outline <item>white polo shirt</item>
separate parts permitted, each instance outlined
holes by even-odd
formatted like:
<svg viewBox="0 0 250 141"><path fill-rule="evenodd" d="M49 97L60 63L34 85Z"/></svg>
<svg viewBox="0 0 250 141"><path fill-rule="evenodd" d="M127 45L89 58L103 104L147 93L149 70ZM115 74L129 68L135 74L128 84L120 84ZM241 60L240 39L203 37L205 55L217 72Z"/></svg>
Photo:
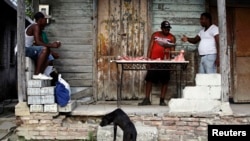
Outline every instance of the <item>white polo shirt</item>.
<svg viewBox="0 0 250 141"><path fill-rule="evenodd" d="M198 47L199 55L215 54L217 53L216 46L216 42L214 36L218 35L219 34L219 30L217 26L213 24L205 31L205 28L202 29L198 34L198 35L200 38L201 39Z"/></svg>

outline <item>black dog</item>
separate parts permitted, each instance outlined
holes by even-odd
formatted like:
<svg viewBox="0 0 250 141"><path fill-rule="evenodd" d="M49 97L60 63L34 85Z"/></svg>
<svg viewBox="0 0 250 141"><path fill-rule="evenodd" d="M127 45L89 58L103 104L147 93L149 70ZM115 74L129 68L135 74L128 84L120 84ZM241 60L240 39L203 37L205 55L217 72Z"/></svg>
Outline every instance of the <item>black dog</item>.
<svg viewBox="0 0 250 141"><path fill-rule="evenodd" d="M137 133L136 129L134 125L131 121L127 114L122 110L119 108L118 108L110 113L109 113L102 117L102 121L100 122L100 126L103 126L101 127L111 124L109 123L113 123L114 125L114 141L116 141L117 126L119 126L123 131L123 141L136 141Z"/></svg>

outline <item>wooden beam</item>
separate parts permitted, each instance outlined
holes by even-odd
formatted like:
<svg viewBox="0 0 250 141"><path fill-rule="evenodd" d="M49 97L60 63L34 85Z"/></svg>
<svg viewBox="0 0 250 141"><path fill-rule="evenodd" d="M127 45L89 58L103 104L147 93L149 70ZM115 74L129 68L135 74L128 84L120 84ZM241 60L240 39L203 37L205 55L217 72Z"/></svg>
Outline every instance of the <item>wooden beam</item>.
<svg viewBox="0 0 250 141"><path fill-rule="evenodd" d="M25 1L23 0L18 0L17 13L17 44L18 50L17 57L17 61L18 67L17 65L18 88L18 100L19 102L23 102L25 97L26 97L26 90L25 73L25 49L24 51L25 43L25 37L24 39L25 31Z"/></svg>
<svg viewBox="0 0 250 141"><path fill-rule="evenodd" d="M229 49L227 45L227 32L226 13L226 7L225 0L217 0L218 17L219 29L219 35L220 41L219 39L220 49L220 66L221 78L221 82L223 82L221 85L221 96L222 96L221 100L224 102L230 101L229 100L229 91L230 85L229 87L230 73L230 54Z"/></svg>

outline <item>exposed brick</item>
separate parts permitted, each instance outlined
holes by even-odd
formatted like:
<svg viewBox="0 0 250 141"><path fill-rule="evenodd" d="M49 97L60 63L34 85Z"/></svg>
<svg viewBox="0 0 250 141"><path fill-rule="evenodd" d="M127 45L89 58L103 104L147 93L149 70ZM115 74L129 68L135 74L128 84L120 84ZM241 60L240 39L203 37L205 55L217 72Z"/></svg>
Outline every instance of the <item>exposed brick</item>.
<svg viewBox="0 0 250 141"><path fill-rule="evenodd" d="M40 120L40 124L51 124L54 123L50 120Z"/></svg>
<svg viewBox="0 0 250 141"><path fill-rule="evenodd" d="M33 120L35 119L31 120L28 120L28 123L31 124L35 124L39 123L39 120Z"/></svg>
<svg viewBox="0 0 250 141"><path fill-rule="evenodd" d="M187 122L187 125L192 126L197 126L195 127L199 126L199 122L193 121L195 122Z"/></svg>
<svg viewBox="0 0 250 141"><path fill-rule="evenodd" d="M166 121L163 121L162 125L165 125L170 126L175 125L175 121L171 121L170 120Z"/></svg>
<svg viewBox="0 0 250 141"><path fill-rule="evenodd" d="M176 125L179 126L184 126L188 124L188 123L184 121L183 121L176 122Z"/></svg>
<svg viewBox="0 0 250 141"><path fill-rule="evenodd" d="M35 136L39 135L39 131L35 131L31 130L29 131L29 135L34 136Z"/></svg>
<svg viewBox="0 0 250 141"><path fill-rule="evenodd" d="M162 120L173 121L179 121L181 119L177 117L162 117Z"/></svg>
<svg viewBox="0 0 250 141"><path fill-rule="evenodd" d="M151 121L151 125L154 126L161 126L162 125L162 121Z"/></svg>
<svg viewBox="0 0 250 141"><path fill-rule="evenodd" d="M48 130L44 131L40 131L40 135L45 136L56 136L57 135L57 131L53 131Z"/></svg>
<svg viewBox="0 0 250 141"><path fill-rule="evenodd" d="M92 131L95 137L97 130L98 126L99 128L100 117L66 117L65 115L61 115L48 113L31 113L30 116L17 117L19 118L16 120L21 120L21 124L17 129L17 136L24 136L26 140L34 139L47 140L81 140L88 139L90 131L91 133ZM133 122L142 126L146 126L157 127L158 141L207 141L207 125L216 124L220 125L221 124L249 124L249 120L250 118L246 116L242 117L225 116L223 117L217 116L211 117L211 116L199 118L199 117L176 116L176 117L165 115L165 117L155 117L151 115L149 118L145 118L145 115L135 115L130 119L133 119ZM158 120L151 120L156 119Z"/></svg>

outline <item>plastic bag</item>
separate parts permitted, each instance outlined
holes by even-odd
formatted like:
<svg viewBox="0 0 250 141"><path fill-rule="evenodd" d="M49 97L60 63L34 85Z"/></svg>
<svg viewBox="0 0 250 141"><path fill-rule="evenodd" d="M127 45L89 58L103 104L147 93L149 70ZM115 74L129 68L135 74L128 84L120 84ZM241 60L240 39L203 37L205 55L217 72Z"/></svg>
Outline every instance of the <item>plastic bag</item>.
<svg viewBox="0 0 250 141"><path fill-rule="evenodd" d="M58 81L64 85L68 90L69 91L69 95L71 95L70 84L69 86L68 82L65 81L61 76L61 74L59 74L58 77Z"/></svg>
<svg viewBox="0 0 250 141"><path fill-rule="evenodd" d="M71 93L69 84L62 78L61 79L61 74L59 74L58 79L57 83L56 81L55 92L55 97L56 103L62 107L66 106L70 100L70 95Z"/></svg>

